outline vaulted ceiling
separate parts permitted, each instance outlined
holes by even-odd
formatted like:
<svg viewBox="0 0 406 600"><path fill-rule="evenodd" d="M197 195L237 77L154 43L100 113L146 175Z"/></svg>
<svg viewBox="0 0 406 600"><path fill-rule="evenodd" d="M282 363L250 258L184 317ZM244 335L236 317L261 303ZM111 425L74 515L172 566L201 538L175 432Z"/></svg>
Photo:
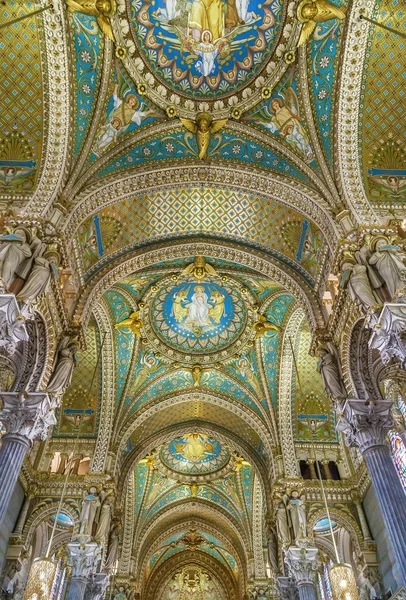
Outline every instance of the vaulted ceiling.
<svg viewBox="0 0 406 600"><path fill-rule="evenodd" d="M262 532L255 531L255 513L265 519L269 475L278 476L277 455L283 451L286 470L296 472L289 445L311 440L306 417L316 418L318 442L336 443L333 417L313 356L309 355L311 331L325 323L321 298L338 240L356 225L384 222L394 216L403 217L406 197L404 78L406 73L404 39L360 19L360 13L400 31L404 24L404 8L395 0L334 0L320 16L321 0L239 3L239 10L214 1L209 12L202 1L130 0L90 5L80 0L54 0L53 8L2 29L0 88L0 207L40 221L64 239L69 267L72 323L84 329L72 386L65 395L54 436L74 437L77 414L87 411L81 435L93 441L102 427L109 431L112 454L111 473L118 476L133 518L137 573L151 597L156 598L158 567L172 586L188 563L185 557L193 545L195 559L189 586L204 568L213 586L231 578L227 598L242 586L252 555L260 578L264 569ZM2 23L34 10L37 5L12 1L0 7ZM201 279L187 267L200 255L210 268ZM196 292L204 306L200 326L190 315ZM275 327L255 328L264 322Z"/></svg>

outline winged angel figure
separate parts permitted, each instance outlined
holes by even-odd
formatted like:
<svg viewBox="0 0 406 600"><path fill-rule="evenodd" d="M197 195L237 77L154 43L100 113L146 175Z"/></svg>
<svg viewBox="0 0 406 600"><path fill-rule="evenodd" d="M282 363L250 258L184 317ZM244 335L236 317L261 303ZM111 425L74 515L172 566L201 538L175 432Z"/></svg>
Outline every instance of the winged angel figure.
<svg viewBox="0 0 406 600"><path fill-rule="evenodd" d="M207 152L209 146L211 134L217 132L226 125L228 119L213 121L212 117L206 112L202 112L197 115L196 121L182 118L180 119L185 128L195 134L199 151L199 159L203 160L206 158Z"/></svg>
<svg viewBox="0 0 406 600"><path fill-rule="evenodd" d="M312 34L317 24L325 22L335 18L342 20L346 18L346 7L338 7L327 0L302 0L299 5L297 11L298 20L303 23L301 34L299 39L298 46L304 44Z"/></svg>
<svg viewBox="0 0 406 600"><path fill-rule="evenodd" d="M77 11L87 15L96 17L98 25L103 33L114 42L114 38L110 22L110 17L113 16L116 10L116 4L115 0L67 0L67 5L69 12Z"/></svg>
<svg viewBox="0 0 406 600"><path fill-rule="evenodd" d="M293 88L290 86L286 89L285 94L279 93L279 97L273 97L267 105L258 110L254 115L259 123L274 134L279 135L293 148L301 153L305 158L306 162L311 162L314 158L313 151L311 147L307 133L302 124L302 118L300 114L299 102L296 94Z"/></svg>

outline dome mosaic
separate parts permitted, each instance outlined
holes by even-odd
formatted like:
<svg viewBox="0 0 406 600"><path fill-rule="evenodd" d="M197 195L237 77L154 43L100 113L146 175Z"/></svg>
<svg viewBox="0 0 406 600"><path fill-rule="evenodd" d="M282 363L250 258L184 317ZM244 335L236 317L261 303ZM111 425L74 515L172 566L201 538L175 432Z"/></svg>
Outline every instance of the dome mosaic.
<svg viewBox="0 0 406 600"><path fill-rule="evenodd" d="M171 277L162 279L159 284L151 287L140 304L140 317L144 325L143 330L151 350L163 353L171 360L178 360L183 364L193 364L197 359L207 365L223 359L234 351L241 352L246 345L251 343L255 334L253 327L256 320L256 314L253 307L254 298L242 284L228 278L213 277L197 278L193 276L187 277Z"/></svg>
<svg viewBox="0 0 406 600"><path fill-rule="evenodd" d="M117 15L112 20L115 39L120 46L126 68L141 90L163 107L173 106L180 116L190 116L196 109L203 110L198 101L214 102L214 111L228 110L237 103L235 94L242 94L240 100L250 103L255 91L261 92L262 86L272 84L280 77L285 50L293 48L294 28L293 12L288 9L288 2L268 0L262 2L243 0L149 0L121 0L118 4Z"/></svg>
<svg viewBox="0 0 406 600"><path fill-rule="evenodd" d="M224 467L229 462L230 456L229 450L220 442L202 433L194 432L172 440L161 448L160 453L160 459L164 466L177 473L202 475L215 472Z"/></svg>

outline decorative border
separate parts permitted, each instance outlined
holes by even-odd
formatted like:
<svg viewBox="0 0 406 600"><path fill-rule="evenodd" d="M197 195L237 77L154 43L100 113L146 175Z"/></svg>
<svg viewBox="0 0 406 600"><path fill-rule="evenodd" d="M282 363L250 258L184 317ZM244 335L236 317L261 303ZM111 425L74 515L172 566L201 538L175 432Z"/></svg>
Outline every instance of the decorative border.
<svg viewBox="0 0 406 600"><path fill-rule="evenodd" d="M340 70L341 76L336 104L337 110L336 114L335 143L337 163L337 174L346 202L358 223L379 223L379 219L366 197L359 159L359 138L358 125L360 118L360 100L362 93L362 79L370 26L368 22L359 20L360 13L373 17L375 6L379 4L379 0L358 0L352 4L352 9L348 17L347 32Z"/></svg>
<svg viewBox="0 0 406 600"><path fill-rule="evenodd" d="M163 261L201 255L222 258L238 263L255 270L265 278L273 279L303 303L305 312L311 326L315 329L324 327L324 317L320 301L311 288L288 267L283 271L275 260L261 252L252 250L244 251L235 243L222 241L221 244L213 242L202 243L193 239L157 245L152 245L156 249L143 248L136 251L119 264L108 265L93 278L92 285L85 287L77 302L73 318L76 322L80 322L85 326L89 318L92 307L99 299L102 294L119 280L135 272Z"/></svg>
<svg viewBox="0 0 406 600"><path fill-rule="evenodd" d="M262 487L255 474L253 490L253 520L252 524L253 546L253 551L255 570L255 578L266 578L266 573L263 548L263 534L264 518L263 495Z"/></svg>
<svg viewBox="0 0 406 600"><path fill-rule="evenodd" d="M105 305L99 303L94 306L93 312L99 329L99 335L105 335L101 358L102 374L102 383L99 427L95 449L90 468L90 472L103 472L105 469L113 427L116 397L116 357L115 338L112 327L112 323Z"/></svg>
<svg viewBox="0 0 406 600"><path fill-rule="evenodd" d="M42 58L46 59L48 79L47 83L48 99L47 103L48 131L47 143L42 160L42 172L35 192L24 208L23 214L31 216L41 216L46 213L50 205L57 195L68 172L70 161L70 155L72 120L71 108L73 104L69 79L71 74L70 58L69 54L68 27L65 12L65 4L63 0L53 0L53 10L45 11L42 16L45 39L45 47Z"/></svg>
<svg viewBox="0 0 406 600"><path fill-rule="evenodd" d="M129 476L126 489L125 504L125 515L123 527L123 532L122 549L118 567L118 574L129 574L131 569L132 553L132 549L135 538L134 539L135 519L135 482L134 471Z"/></svg>
<svg viewBox="0 0 406 600"><path fill-rule="evenodd" d="M299 473L295 450L292 423L292 387L293 359L289 339L292 335L296 339L297 334L304 319L305 315L302 308L298 308L290 316L283 331L282 348L280 359L279 380L279 411L278 415L281 444L285 475L289 477L297 477Z"/></svg>

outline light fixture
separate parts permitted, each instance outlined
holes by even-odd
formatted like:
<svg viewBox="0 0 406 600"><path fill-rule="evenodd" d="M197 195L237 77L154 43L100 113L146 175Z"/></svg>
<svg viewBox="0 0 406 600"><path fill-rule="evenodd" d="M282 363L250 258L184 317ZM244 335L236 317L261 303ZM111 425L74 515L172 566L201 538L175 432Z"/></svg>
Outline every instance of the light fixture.
<svg viewBox="0 0 406 600"><path fill-rule="evenodd" d="M324 504L337 563L328 569L329 576L332 590L333 600L359 600L357 587L353 570L350 565L341 563L335 538L333 528L333 524L331 518L319 464L316 454L314 444L315 440L316 424L314 420L310 420L308 415L307 422L312 435L312 442L313 459L315 463L322 494ZM289 336L289 340L293 358L296 374L301 395L303 396L303 392L301 384L296 359L291 339Z"/></svg>
<svg viewBox="0 0 406 600"><path fill-rule="evenodd" d="M31 567L24 595L24 600L47 600L50 598L54 583L57 567L57 562L49 558L40 557L35 559L34 560Z"/></svg>
<svg viewBox="0 0 406 600"><path fill-rule="evenodd" d="M333 600L358 600L358 593L354 573L350 565L340 563L329 568L329 574L333 597Z"/></svg>
<svg viewBox="0 0 406 600"><path fill-rule="evenodd" d="M53 590L58 562L49 557L55 533L65 494L75 455L81 427L84 421L84 414L82 414L79 422L71 459L67 471L62 491L54 521L45 557L36 558L32 563L24 595L22 600L49 600ZM104 334L101 346L98 355L89 391L92 390L96 372L104 343L106 334Z"/></svg>

